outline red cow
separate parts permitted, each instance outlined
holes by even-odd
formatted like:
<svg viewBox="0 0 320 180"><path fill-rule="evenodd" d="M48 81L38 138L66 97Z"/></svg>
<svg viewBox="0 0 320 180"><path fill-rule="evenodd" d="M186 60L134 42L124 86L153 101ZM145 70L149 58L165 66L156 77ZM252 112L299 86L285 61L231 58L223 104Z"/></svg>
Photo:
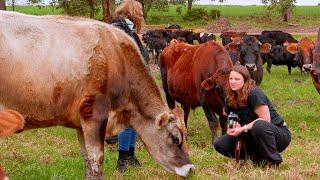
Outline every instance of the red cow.
<svg viewBox="0 0 320 180"><path fill-rule="evenodd" d="M232 39L230 38L243 37L248 34L245 32L239 32L229 31L227 32L222 32L220 36L220 37L222 40L222 44L225 46L231 42L232 42Z"/></svg>
<svg viewBox="0 0 320 180"><path fill-rule="evenodd" d="M229 69L233 66L231 60L226 50L220 45L212 41L199 45L191 45L173 40L169 44L160 55L160 67L164 91L165 91L168 104L172 110L175 106L175 101L180 102L185 112L185 123L187 126L187 121L190 108L194 109L199 106L202 106L206 115L212 134L212 140L214 140L216 133L216 129L218 121L216 114L218 114L220 118L220 124L222 128L222 132L225 133L226 129L226 116L223 115L222 92L220 87L225 86L228 76L224 76L222 83L216 85L217 88L209 89L201 89L201 83L208 78L216 79L216 77L212 77L221 69Z"/></svg>
<svg viewBox="0 0 320 180"><path fill-rule="evenodd" d="M295 55L294 60L294 61L298 62L299 65L302 66L301 71L309 72L311 71L312 61L313 61L312 52L313 49L315 44L314 43L312 40L306 37L304 37L298 42L300 43L284 43L285 46L287 46L287 51L292 54Z"/></svg>
<svg viewBox="0 0 320 180"><path fill-rule="evenodd" d="M313 52L313 61L311 73L310 73L312 77L313 83L319 94L320 94L320 30L319 28L317 40L315 44L315 46Z"/></svg>

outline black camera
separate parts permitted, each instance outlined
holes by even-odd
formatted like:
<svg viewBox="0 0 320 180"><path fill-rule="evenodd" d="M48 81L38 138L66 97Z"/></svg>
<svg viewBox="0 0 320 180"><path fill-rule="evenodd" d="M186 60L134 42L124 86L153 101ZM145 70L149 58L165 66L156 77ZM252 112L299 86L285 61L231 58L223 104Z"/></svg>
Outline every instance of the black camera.
<svg viewBox="0 0 320 180"><path fill-rule="evenodd" d="M228 116L228 124L229 128L232 128L235 123L240 121L240 119L238 115L232 112L230 112L230 114Z"/></svg>

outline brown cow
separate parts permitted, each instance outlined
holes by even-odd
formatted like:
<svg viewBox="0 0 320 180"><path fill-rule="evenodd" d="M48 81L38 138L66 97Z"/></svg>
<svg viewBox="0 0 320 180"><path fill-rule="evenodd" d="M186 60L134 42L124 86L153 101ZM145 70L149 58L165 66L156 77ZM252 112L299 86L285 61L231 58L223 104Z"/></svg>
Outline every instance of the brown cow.
<svg viewBox="0 0 320 180"><path fill-rule="evenodd" d="M232 38L243 37L248 34L245 32L237 32L231 31L227 31L225 32L221 32L220 39L221 37L223 46L225 46L231 42L232 42Z"/></svg>
<svg viewBox="0 0 320 180"><path fill-rule="evenodd" d="M1 59L0 78L0 103L9 108L16 109L25 116L25 129L55 126L60 125L76 129L81 147L81 151L85 160L85 173L86 179L103 179L102 167L104 156L104 133L108 123L125 124L134 128L140 136L147 149L154 159L167 170L182 176L187 176L192 165L188 155L185 140L185 131L182 120L183 116L182 110L170 110L162 99L159 89L144 65L138 48L132 39L122 31L108 24L90 19L62 16L32 16L13 12L0 11L0 27L1 31L0 42L0 55ZM116 115L112 118L108 117L112 112ZM144 98L147 93L149 98Z"/></svg>
<svg viewBox="0 0 320 180"><path fill-rule="evenodd" d="M23 116L19 113L13 110L5 110L0 112L0 137L5 137L10 135L14 133L19 130L23 129L24 124L24 120ZM2 167L0 165L0 180L8 180Z"/></svg>
<svg viewBox="0 0 320 180"><path fill-rule="evenodd" d="M315 44L315 46L313 52L313 61L311 73L310 73L312 77L313 83L319 94L320 94L320 30L319 28L318 33L317 40Z"/></svg>
<svg viewBox="0 0 320 180"><path fill-rule="evenodd" d="M202 92L201 83L206 79L212 76L220 69L232 67L232 63L226 50L220 45L212 41L199 45L191 45L174 40L173 39L160 55L160 67L163 86L168 104L171 109L175 107L175 101L180 102L185 112L185 123L187 126L187 121L190 108L193 109L201 105L203 108L207 118L212 134L212 142L216 135L216 130L218 121L216 114L221 118L220 123L224 134L226 130L226 118L223 114L222 97L221 91L214 89L206 92Z"/></svg>
<svg viewBox="0 0 320 180"><path fill-rule="evenodd" d="M310 39L306 37L300 40L299 43L287 43L289 42L284 43L284 46L286 46L288 52L295 55L294 60L296 62L297 62L302 65L302 71L309 72L311 71L312 61L313 63L312 51L315 45L313 41Z"/></svg>

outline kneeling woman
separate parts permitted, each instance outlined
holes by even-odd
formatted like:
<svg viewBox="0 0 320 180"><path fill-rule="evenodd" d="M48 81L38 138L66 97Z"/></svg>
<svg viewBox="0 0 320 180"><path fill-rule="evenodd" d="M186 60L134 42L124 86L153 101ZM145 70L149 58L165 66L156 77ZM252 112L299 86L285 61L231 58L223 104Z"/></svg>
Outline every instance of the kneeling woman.
<svg viewBox="0 0 320 180"><path fill-rule="evenodd" d="M241 137L245 144L246 150L251 160L256 163L265 165L267 163L270 165L278 166L282 161L280 153L286 149L291 140L291 135L286 124L273 107L268 98L255 83L250 77L248 70L243 65L235 65L230 73L229 80L229 85L226 96L226 105L225 110L228 114L232 112L238 115L240 119L239 123L235 123L232 127L228 129L227 134L220 137L215 141L214 146L217 151L225 156L234 158L237 137ZM240 159L243 159L245 154L242 150L240 154Z"/></svg>

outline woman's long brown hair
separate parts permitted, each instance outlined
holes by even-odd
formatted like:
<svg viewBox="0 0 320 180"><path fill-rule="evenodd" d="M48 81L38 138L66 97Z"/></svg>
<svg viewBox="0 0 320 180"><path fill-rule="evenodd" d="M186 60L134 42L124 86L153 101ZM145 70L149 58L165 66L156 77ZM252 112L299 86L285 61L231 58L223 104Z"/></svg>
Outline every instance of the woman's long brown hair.
<svg viewBox="0 0 320 180"><path fill-rule="evenodd" d="M137 33L141 33L142 29L145 25L145 22L143 14L143 8L140 2L133 0L123 0L119 6L116 9L114 14L114 18L119 18L124 17L122 18L127 18L133 22L136 25L137 29Z"/></svg>
<svg viewBox="0 0 320 180"><path fill-rule="evenodd" d="M245 67L241 65L235 65L234 67L233 65L232 71L236 72L242 75L244 79L244 83L243 87L239 90L237 91L233 91L228 85L227 92L227 103L229 107L234 108L244 107L247 106L248 102L247 103L248 95L249 91L256 87L255 82L256 81L252 80L249 72L246 67Z"/></svg>

